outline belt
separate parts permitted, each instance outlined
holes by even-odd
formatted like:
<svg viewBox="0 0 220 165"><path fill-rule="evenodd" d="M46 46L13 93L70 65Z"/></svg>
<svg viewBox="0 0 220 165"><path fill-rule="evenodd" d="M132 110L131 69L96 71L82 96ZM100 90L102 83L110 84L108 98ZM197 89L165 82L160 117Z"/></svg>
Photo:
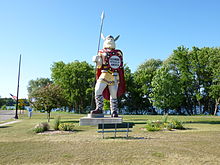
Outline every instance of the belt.
<svg viewBox="0 0 220 165"><path fill-rule="evenodd" d="M113 75L113 76L117 76L118 74L118 72L114 72L110 70L103 70L100 72L105 73L109 73Z"/></svg>

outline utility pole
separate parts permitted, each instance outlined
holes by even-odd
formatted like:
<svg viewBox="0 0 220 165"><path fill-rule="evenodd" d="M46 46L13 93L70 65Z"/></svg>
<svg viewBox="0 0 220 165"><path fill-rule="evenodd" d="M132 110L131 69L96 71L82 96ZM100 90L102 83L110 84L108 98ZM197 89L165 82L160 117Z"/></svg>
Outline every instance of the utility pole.
<svg viewBox="0 0 220 165"><path fill-rule="evenodd" d="M20 74L21 60L21 53L20 55L19 62L18 75L18 79L17 90L17 94L16 107L15 117L13 118L18 119L18 102L19 92L19 88Z"/></svg>

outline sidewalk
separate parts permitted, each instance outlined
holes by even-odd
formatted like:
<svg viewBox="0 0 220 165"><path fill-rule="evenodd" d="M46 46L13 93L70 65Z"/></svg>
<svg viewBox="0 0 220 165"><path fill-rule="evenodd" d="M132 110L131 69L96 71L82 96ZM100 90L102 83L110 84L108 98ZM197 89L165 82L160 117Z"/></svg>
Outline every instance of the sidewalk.
<svg viewBox="0 0 220 165"><path fill-rule="evenodd" d="M9 122L1 124L0 123L0 127L3 126L15 123L20 122L21 122L21 120L18 120Z"/></svg>
<svg viewBox="0 0 220 165"><path fill-rule="evenodd" d="M15 115L15 111L13 110L0 110L0 122L3 121L10 119L12 119Z"/></svg>

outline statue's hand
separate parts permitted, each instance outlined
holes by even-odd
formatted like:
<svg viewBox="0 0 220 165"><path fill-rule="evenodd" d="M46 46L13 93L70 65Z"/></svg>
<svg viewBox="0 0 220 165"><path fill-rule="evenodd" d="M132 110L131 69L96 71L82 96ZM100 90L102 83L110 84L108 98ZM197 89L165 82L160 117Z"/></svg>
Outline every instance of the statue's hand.
<svg viewBox="0 0 220 165"><path fill-rule="evenodd" d="M97 67L100 68L102 65L102 57L98 55L94 56L93 55L92 61L95 62Z"/></svg>
<svg viewBox="0 0 220 165"><path fill-rule="evenodd" d="M97 62L98 60L98 55L94 56L93 55L92 60L93 62Z"/></svg>

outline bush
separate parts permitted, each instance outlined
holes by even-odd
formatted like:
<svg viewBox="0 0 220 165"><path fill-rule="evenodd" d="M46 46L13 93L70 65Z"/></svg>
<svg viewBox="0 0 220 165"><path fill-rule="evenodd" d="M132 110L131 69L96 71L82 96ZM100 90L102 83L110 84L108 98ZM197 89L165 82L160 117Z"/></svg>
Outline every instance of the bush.
<svg viewBox="0 0 220 165"><path fill-rule="evenodd" d="M183 126L182 122L178 120L174 119L170 122L168 122L168 115L167 115L163 116L163 117L161 121L157 120L159 121L151 121L147 123L146 128L149 131L160 131L161 129L165 129L165 128L170 131L173 129L186 129Z"/></svg>
<svg viewBox="0 0 220 165"><path fill-rule="evenodd" d="M1 108L1 110L7 110L6 104L5 106L4 104Z"/></svg>
<svg viewBox="0 0 220 165"><path fill-rule="evenodd" d="M54 130L58 130L59 129L60 121L61 120L60 116L56 118L54 122Z"/></svg>
<svg viewBox="0 0 220 165"><path fill-rule="evenodd" d="M50 128L48 123L46 122L42 123L37 124L33 130L36 134L37 133L43 132L49 130L49 128Z"/></svg>
<svg viewBox="0 0 220 165"><path fill-rule="evenodd" d="M146 126L146 129L149 131L160 131L162 126L162 122L158 121L154 121L152 122L148 122Z"/></svg>
<svg viewBox="0 0 220 165"><path fill-rule="evenodd" d="M168 114L164 115L162 118L162 122L164 123L168 123Z"/></svg>
<svg viewBox="0 0 220 165"><path fill-rule="evenodd" d="M173 124L171 123L164 123L164 128L165 128L170 131L174 128Z"/></svg>
<svg viewBox="0 0 220 165"><path fill-rule="evenodd" d="M61 123L58 128L60 129L58 130L65 131L73 131L75 126L74 124L70 123Z"/></svg>
<svg viewBox="0 0 220 165"><path fill-rule="evenodd" d="M173 129L185 129L181 121L177 120L178 119L173 119L171 122L172 126L173 124Z"/></svg>

